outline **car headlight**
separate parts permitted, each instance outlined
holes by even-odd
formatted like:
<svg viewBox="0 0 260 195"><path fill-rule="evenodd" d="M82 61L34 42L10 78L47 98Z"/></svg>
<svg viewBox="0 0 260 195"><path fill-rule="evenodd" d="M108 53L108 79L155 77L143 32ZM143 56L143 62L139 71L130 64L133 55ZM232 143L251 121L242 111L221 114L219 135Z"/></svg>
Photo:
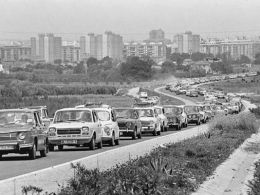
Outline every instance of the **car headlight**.
<svg viewBox="0 0 260 195"><path fill-rule="evenodd" d="M50 134L51 133L55 133L56 132L56 128L52 127L50 128L49 129Z"/></svg>
<svg viewBox="0 0 260 195"><path fill-rule="evenodd" d="M104 127L104 131L109 137L110 133L110 127L106 126Z"/></svg>
<svg viewBox="0 0 260 195"><path fill-rule="evenodd" d="M26 135L24 132L20 132L18 135L18 137L20 140L24 140L26 136Z"/></svg>
<svg viewBox="0 0 260 195"><path fill-rule="evenodd" d="M82 131L85 132L89 132L89 128L87 127L82 127Z"/></svg>

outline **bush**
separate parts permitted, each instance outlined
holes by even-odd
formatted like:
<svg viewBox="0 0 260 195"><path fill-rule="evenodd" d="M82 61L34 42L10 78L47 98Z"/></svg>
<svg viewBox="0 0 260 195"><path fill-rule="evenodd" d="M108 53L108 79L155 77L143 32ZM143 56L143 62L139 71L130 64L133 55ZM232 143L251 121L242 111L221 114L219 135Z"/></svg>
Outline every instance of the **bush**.
<svg viewBox="0 0 260 195"><path fill-rule="evenodd" d="M255 113L255 116L258 118L260 118L260 106L256 107L258 108L254 108L250 109L250 113L251 111L254 115Z"/></svg>
<svg viewBox="0 0 260 195"><path fill-rule="evenodd" d="M253 181L249 181L249 186L251 191L247 194L252 195L259 195L260 193L260 161L258 161L255 165L256 167L254 175L254 177Z"/></svg>
<svg viewBox="0 0 260 195"><path fill-rule="evenodd" d="M215 130L216 129L221 130L225 132L240 130L243 131L248 131L253 133L257 132L258 128L258 126L256 122L256 118L254 114L242 112L243 113L241 113L237 115L226 115L228 116L222 115L218 115L210 122L209 127L211 131Z"/></svg>

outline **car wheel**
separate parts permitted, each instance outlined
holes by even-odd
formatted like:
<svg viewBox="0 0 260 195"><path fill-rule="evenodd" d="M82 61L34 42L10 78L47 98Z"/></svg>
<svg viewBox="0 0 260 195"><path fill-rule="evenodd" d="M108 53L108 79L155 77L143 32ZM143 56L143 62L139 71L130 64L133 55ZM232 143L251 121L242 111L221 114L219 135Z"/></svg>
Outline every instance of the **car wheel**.
<svg viewBox="0 0 260 195"><path fill-rule="evenodd" d="M49 151L54 151L54 145L50 145L49 143L48 149L49 147Z"/></svg>
<svg viewBox="0 0 260 195"><path fill-rule="evenodd" d="M97 145L97 146L100 150L103 146L102 139Z"/></svg>
<svg viewBox="0 0 260 195"><path fill-rule="evenodd" d="M116 139L115 141L115 145L119 145L119 139Z"/></svg>
<svg viewBox="0 0 260 195"><path fill-rule="evenodd" d="M137 136L139 140L140 138L141 140L142 136L141 130Z"/></svg>
<svg viewBox="0 0 260 195"><path fill-rule="evenodd" d="M63 150L63 145L58 145L58 150L61 150L59 151Z"/></svg>
<svg viewBox="0 0 260 195"><path fill-rule="evenodd" d="M135 140L137 136L137 132L136 127L132 135L132 140Z"/></svg>
<svg viewBox="0 0 260 195"><path fill-rule="evenodd" d="M90 151L91 150L95 150L95 137L93 136L89 144Z"/></svg>
<svg viewBox="0 0 260 195"><path fill-rule="evenodd" d="M110 146L114 146L115 144L115 136L113 131L112 137L110 141Z"/></svg>
<svg viewBox="0 0 260 195"><path fill-rule="evenodd" d="M36 147L35 142L32 147L29 151L29 157L32 161L33 160L36 158Z"/></svg>
<svg viewBox="0 0 260 195"><path fill-rule="evenodd" d="M156 128L153 132L153 135L156 136L157 134Z"/></svg>
<svg viewBox="0 0 260 195"><path fill-rule="evenodd" d="M161 135L161 131L157 131L157 135Z"/></svg>
<svg viewBox="0 0 260 195"><path fill-rule="evenodd" d="M45 149L40 151L40 156L42 157L46 157L47 155L47 151L48 149L46 144L44 147L44 148Z"/></svg>
<svg viewBox="0 0 260 195"><path fill-rule="evenodd" d="M160 128L161 132L165 131L164 130L164 126L163 124Z"/></svg>
<svg viewBox="0 0 260 195"><path fill-rule="evenodd" d="M168 131L168 127L166 125L164 128L164 131Z"/></svg>

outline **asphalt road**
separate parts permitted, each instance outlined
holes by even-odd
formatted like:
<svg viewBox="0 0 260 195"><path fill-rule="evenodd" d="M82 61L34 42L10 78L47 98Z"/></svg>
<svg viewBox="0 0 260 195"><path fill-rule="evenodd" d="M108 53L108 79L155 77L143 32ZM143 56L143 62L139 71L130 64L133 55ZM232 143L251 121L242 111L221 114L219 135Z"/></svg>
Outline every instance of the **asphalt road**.
<svg viewBox="0 0 260 195"><path fill-rule="evenodd" d="M28 173L39 170L57 165L68 162L102 152L112 149L144 141L149 139L153 139L155 137L151 135L144 135L141 139L133 140L130 138L123 138L120 141L120 145L112 147L104 145L103 149L97 149L92 151L87 148L81 147L75 148L77 147L65 147L63 151L58 151L57 149L53 152L48 153L47 157L43 158L38 157L36 160L28 160L28 155L10 154L4 156L0 161L0 170L1 168L0 180L9 178ZM186 100L182 98L175 96L171 94L167 94L160 91L158 91L162 88L158 88L154 90L165 95L176 98L182 101L186 104L194 103L189 100ZM173 129L169 130L171 131L163 132L162 135L172 134L178 132ZM189 126L188 128L182 129L185 130L194 126ZM136 93L135 89L132 93Z"/></svg>

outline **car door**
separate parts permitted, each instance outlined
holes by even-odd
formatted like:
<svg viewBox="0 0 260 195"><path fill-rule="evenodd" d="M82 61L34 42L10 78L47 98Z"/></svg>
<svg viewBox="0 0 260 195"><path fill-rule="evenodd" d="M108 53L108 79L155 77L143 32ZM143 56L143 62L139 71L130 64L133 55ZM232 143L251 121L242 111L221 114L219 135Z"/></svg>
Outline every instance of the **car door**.
<svg viewBox="0 0 260 195"><path fill-rule="evenodd" d="M43 125L40 117L38 112L34 112L35 123L35 127L33 129L34 133L34 137L38 138L37 139L37 150L41 150L44 149L45 145L46 133L44 125Z"/></svg>
<svg viewBox="0 0 260 195"><path fill-rule="evenodd" d="M111 118L112 128L114 129L115 133L115 138L118 139L119 139L120 134L119 133L119 129L118 124L116 120L116 115L112 109L110 113L111 114Z"/></svg>
<svg viewBox="0 0 260 195"><path fill-rule="evenodd" d="M96 138L98 142L101 141L102 133L102 125L98 118L98 117L95 111L92 111L93 119L93 129L95 133L96 131Z"/></svg>

